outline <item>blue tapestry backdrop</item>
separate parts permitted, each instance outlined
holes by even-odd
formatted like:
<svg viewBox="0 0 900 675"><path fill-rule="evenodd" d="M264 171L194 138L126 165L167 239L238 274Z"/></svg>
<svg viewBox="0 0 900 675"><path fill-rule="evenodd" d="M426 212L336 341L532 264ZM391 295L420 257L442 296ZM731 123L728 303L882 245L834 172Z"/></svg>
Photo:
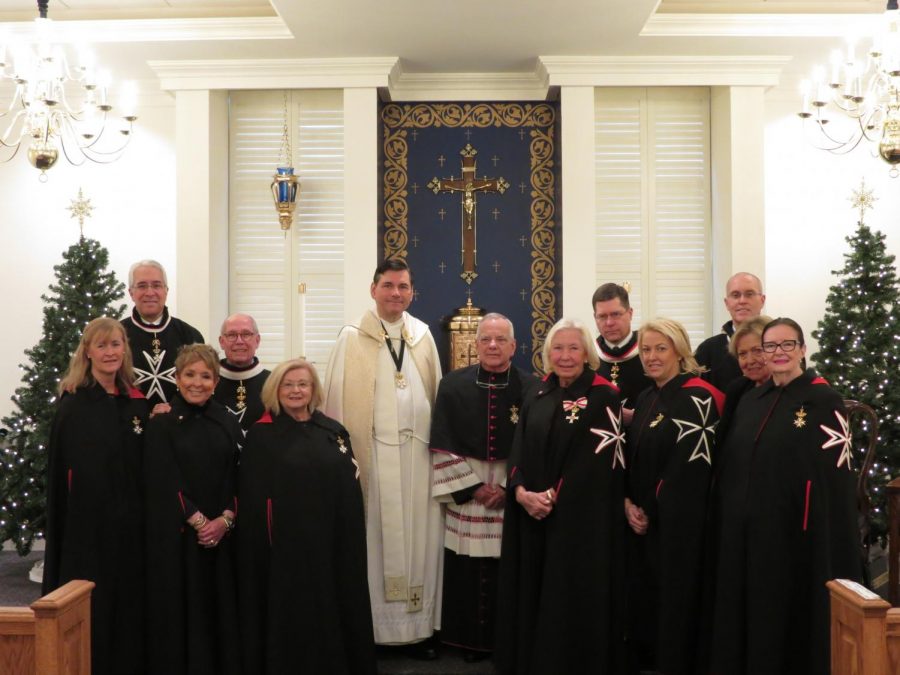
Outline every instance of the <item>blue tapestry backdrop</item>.
<svg viewBox="0 0 900 675"><path fill-rule="evenodd" d="M450 349L446 323L470 297L475 306L504 314L513 320L518 347L514 363L525 370L543 372L540 353L544 336L559 317L560 219L556 206L558 178L557 107L551 103L387 104L382 108L382 221L379 227L384 258L404 258L413 270L415 297L409 311L430 325L446 371Z"/></svg>

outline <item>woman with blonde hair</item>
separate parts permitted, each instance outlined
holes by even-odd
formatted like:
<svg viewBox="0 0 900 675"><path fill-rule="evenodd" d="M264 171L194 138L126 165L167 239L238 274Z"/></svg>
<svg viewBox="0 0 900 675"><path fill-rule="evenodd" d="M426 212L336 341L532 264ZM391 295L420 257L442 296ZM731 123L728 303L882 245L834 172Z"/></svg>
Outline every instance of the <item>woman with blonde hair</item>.
<svg viewBox="0 0 900 675"><path fill-rule="evenodd" d="M169 412L154 416L148 425L144 462L148 560L148 672L170 675L239 673L238 626L230 533L237 513L236 476L238 449L242 433L235 417L211 397L218 380L218 355L211 346L200 344L184 345L175 360L177 391Z"/></svg>
<svg viewBox="0 0 900 675"><path fill-rule="evenodd" d="M544 363L550 373L523 404L508 464L507 505L504 513L495 658L500 673L623 673L623 526L624 438L618 390L593 370L600 362L591 336L583 322L564 317L548 333L544 347Z"/></svg>
<svg viewBox="0 0 900 675"><path fill-rule="evenodd" d="M704 531L715 428L724 402L722 393L699 377L702 370L693 356L687 331L675 320L659 318L644 324L639 331L640 357L646 373L655 383L639 395L628 437L628 462L625 513L629 527L628 556L629 615L627 631L633 670L655 670L670 675L694 673L698 666L699 617L702 587L701 571Z"/></svg>
<svg viewBox="0 0 900 675"><path fill-rule="evenodd" d="M289 672L375 674L374 640L367 578L365 524L358 466L351 451L349 434L342 425L318 411L324 398L316 367L301 358L276 365L262 388L262 400L267 412L249 431L242 454L239 487L242 523L236 534L243 665L246 673L284 673Z"/></svg>
<svg viewBox="0 0 900 675"><path fill-rule="evenodd" d="M73 579L88 579L96 584L91 596L91 637L92 669L94 673L144 673L144 603L142 508L140 497L142 440L150 407L140 392L134 388L130 352L124 328L114 319L103 317L89 321L59 385L60 400L51 428L48 455L46 550L42 591L46 594Z"/></svg>

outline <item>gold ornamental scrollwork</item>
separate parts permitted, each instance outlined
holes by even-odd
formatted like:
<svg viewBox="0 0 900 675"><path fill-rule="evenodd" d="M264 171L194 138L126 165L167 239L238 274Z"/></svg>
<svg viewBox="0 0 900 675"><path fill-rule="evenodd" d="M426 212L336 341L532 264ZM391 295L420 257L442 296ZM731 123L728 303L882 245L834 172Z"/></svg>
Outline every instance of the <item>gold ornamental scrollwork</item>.
<svg viewBox="0 0 900 675"><path fill-rule="evenodd" d="M461 127L484 128L493 127L528 128L530 136L531 188L531 264L532 366L536 372L544 373L541 353L545 338L556 319L555 275L556 267L554 259L556 251L555 216L554 132L555 109L547 104L497 103L459 104L455 103L423 104L388 104L383 109L385 169L384 192L384 208L385 228L383 241L385 258L406 258L408 242L408 158L407 129L442 127L454 128Z"/></svg>

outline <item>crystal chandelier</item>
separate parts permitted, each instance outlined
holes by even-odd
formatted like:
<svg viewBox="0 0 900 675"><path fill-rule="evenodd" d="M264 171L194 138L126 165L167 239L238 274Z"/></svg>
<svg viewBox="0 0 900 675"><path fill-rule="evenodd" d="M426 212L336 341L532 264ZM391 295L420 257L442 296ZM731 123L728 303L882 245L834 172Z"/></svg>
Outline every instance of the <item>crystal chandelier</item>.
<svg viewBox="0 0 900 675"><path fill-rule="evenodd" d="M72 65L61 46L53 44L53 24L47 17L48 0L37 0L39 17L35 19L35 33L34 44L13 43L0 45L0 84L10 83L14 88L10 102L0 108L0 162L10 161L25 143L30 164L41 171L41 179L46 180L45 171L55 165L61 152L71 164L79 166L87 162L108 163L118 159L129 142L133 123L137 118L135 111L136 90L132 83L124 83L120 89L120 121L117 125L112 119L113 108L109 99L110 79L108 73L95 70L92 57L87 50L81 50L77 65Z"/></svg>
<svg viewBox="0 0 900 675"><path fill-rule="evenodd" d="M900 164L900 24L897 0L889 0L880 28L874 37L868 52L857 54L855 41L848 38L846 50L832 51L829 69L819 65L814 69L812 79L801 82L802 107L799 114L808 135L817 147L836 154L844 154L853 150L864 140L877 143L879 157L891 165L890 176L895 177L900 175L897 165ZM828 118L831 112L837 112L836 118Z"/></svg>

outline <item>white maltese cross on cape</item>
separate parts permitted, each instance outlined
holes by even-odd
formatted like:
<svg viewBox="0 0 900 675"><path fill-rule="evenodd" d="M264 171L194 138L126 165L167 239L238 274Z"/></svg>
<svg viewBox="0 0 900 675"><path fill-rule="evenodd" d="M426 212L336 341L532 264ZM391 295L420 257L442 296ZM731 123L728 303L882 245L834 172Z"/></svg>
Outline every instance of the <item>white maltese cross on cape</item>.
<svg viewBox="0 0 900 675"><path fill-rule="evenodd" d="M717 421L710 424L709 419L713 401L712 397L704 398L690 396L698 410L700 423L686 420L672 419L673 423L677 426L679 432L676 443L693 434L698 433L697 443L688 461L692 461L703 458L711 467L711 450L713 443Z"/></svg>
<svg viewBox="0 0 900 675"><path fill-rule="evenodd" d="M601 428L590 428L590 432L600 437L601 439L594 452L598 454L609 445L615 444L613 456L612 468L615 469L617 462L623 468L625 468L625 464L623 452L625 437L622 427L621 413L615 413L607 406L606 410L612 426L612 431Z"/></svg>
<svg viewBox="0 0 900 675"><path fill-rule="evenodd" d="M835 409L834 413L838 421L840 428L839 430L831 429L823 424L819 427L830 438L820 447L824 450L837 446L841 446L841 451L836 465L839 469L842 464L846 463L846 468L851 471L851 454L852 440L850 432L848 419Z"/></svg>
<svg viewBox="0 0 900 675"><path fill-rule="evenodd" d="M135 382L135 386L139 386L147 382L152 382L145 394L148 399L156 393L163 401L167 400L162 388L162 382L167 382L173 384L177 384L175 377L175 366L160 371L167 350L163 350L158 357L152 356L145 351L141 351L149 367L149 370L145 370L134 367L133 370L136 375Z"/></svg>

